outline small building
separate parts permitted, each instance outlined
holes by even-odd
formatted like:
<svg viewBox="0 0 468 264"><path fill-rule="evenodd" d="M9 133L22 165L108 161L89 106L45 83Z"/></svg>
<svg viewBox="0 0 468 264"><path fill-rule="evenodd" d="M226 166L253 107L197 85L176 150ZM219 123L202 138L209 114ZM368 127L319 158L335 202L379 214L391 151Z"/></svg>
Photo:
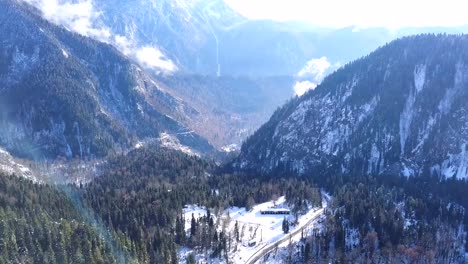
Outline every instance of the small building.
<svg viewBox="0 0 468 264"><path fill-rule="evenodd" d="M248 242L248 246L251 247L257 246L256 245L256 241L252 240Z"/></svg>
<svg viewBox="0 0 468 264"><path fill-rule="evenodd" d="M290 214L290 210L289 209L279 208L271 208L266 210L262 210L259 212L263 215L288 215Z"/></svg>

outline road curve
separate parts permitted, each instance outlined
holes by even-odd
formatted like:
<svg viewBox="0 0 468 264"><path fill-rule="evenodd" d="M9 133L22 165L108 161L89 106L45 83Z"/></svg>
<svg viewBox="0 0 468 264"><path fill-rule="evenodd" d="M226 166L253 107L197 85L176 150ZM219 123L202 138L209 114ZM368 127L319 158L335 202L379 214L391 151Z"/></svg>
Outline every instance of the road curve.
<svg viewBox="0 0 468 264"><path fill-rule="evenodd" d="M290 234L275 242L265 246L261 248L252 255L245 263L248 264L254 264L264 256L274 249L276 247L287 241L291 238L296 236L297 235L301 234L302 230L309 226L311 224L319 217L322 215L324 208L320 208L316 213L317 214L304 224L298 227L292 232Z"/></svg>

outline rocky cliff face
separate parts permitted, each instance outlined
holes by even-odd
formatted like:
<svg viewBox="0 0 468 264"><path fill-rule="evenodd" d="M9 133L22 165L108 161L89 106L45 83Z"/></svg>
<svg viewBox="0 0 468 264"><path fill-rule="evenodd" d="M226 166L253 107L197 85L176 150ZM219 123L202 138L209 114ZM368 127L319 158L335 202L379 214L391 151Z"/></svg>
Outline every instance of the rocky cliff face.
<svg viewBox="0 0 468 264"><path fill-rule="evenodd" d="M234 167L265 172L278 171L293 171L301 174L314 173L337 174L377 174L426 175L430 174L446 177L464 178L468 176L468 156L467 152L468 132L468 37L449 35L422 35L396 40L365 57L349 64L329 76L313 91L293 100L278 110L269 121L243 145L241 154L235 163Z"/></svg>

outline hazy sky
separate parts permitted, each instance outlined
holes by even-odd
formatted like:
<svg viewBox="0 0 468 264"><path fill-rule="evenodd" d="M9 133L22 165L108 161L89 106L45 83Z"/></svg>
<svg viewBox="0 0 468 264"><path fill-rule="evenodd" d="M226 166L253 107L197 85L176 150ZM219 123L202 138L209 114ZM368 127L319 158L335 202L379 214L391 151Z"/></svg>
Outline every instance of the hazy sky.
<svg viewBox="0 0 468 264"><path fill-rule="evenodd" d="M459 26L468 24L468 0L391 0L387 1L377 0L322 0L318 1L314 0L225 0L229 5L245 16L254 19L270 19L282 21L293 20L300 20L307 21L317 26L338 28L349 26L356 26L365 28L370 27L384 27L388 28L415 27L444 26Z"/></svg>

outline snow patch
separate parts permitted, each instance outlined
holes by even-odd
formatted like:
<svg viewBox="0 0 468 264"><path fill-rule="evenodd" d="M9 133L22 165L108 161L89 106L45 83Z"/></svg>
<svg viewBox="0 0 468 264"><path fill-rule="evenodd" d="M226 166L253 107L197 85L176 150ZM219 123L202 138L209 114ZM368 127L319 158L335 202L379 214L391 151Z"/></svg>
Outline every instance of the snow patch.
<svg viewBox="0 0 468 264"><path fill-rule="evenodd" d="M403 176L407 177L414 176L415 173L413 169L408 167L405 165L404 165L401 173L402 173Z"/></svg>
<svg viewBox="0 0 468 264"><path fill-rule="evenodd" d="M7 174L13 174L17 176L22 177L37 183L39 182L31 170L13 158L14 157L10 155L10 153L5 150L0 148L0 171L1 171Z"/></svg>
<svg viewBox="0 0 468 264"><path fill-rule="evenodd" d="M144 143L140 141L141 142L137 142L134 147L135 149L139 149L143 147L144 145Z"/></svg>
<svg viewBox="0 0 468 264"><path fill-rule="evenodd" d="M459 179L464 179L468 178L468 153L466 149L468 144L464 143L461 146L461 152L458 154L448 154L449 158L443 162L439 172L445 177L448 178L455 177Z"/></svg>
<svg viewBox="0 0 468 264"><path fill-rule="evenodd" d="M358 117L358 124L362 122L366 118L372 114L377 106L379 99L378 97L373 97L369 102L365 104L360 107L360 113Z"/></svg>
<svg viewBox="0 0 468 264"><path fill-rule="evenodd" d="M403 155L405 151L406 140L408 139L410 132L410 128L412 121L414 112L413 108L415 101L415 95L412 89L410 89L410 93L407 100L404 108L403 111L400 116L399 128L400 142L400 151L401 155Z"/></svg>
<svg viewBox="0 0 468 264"><path fill-rule="evenodd" d="M466 83L466 78L468 77L464 75L464 71L466 71L466 68L460 63L456 65L456 70L454 83L454 87L447 89L446 93L443 98L440 102L438 107L439 111L443 114L446 114L450 112L453 103L456 98L456 96L460 90L464 89L464 83Z"/></svg>
<svg viewBox="0 0 468 264"><path fill-rule="evenodd" d="M345 228L345 246L347 250L351 250L360 245L360 234L358 229L356 228Z"/></svg>
<svg viewBox="0 0 468 264"><path fill-rule="evenodd" d="M201 155L190 148L181 144L179 140L175 135L163 132L162 134L161 132L159 139L161 146L172 149L180 151L188 155L195 156L199 156ZM185 132L184 134L188 133L192 133L193 131L189 132Z"/></svg>
<svg viewBox="0 0 468 264"><path fill-rule="evenodd" d="M62 53L65 58L69 58L69 54L63 49L61 49Z"/></svg>
<svg viewBox="0 0 468 264"><path fill-rule="evenodd" d="M236 144L231 144L229 145L224 146L221 148L224 152L228 153L235 152L240 150L240 147Z"/></svg>
<svg viewBox="0 0 468 264"><path fill-rule="evenodd" d="M421 92L424 86L426 77L426 65L420 65L416 67L414 71L414 82L417 93Z"/></svg>
<svg viewBox="0 0 468 264"><path fill-rule="evenodd" d="M413 120L414 112L414 105L416 101L417 95L421 92L424 87L426 76L426 65L420 65L415 67L414 74L414 91L410 86L408 98L405 104L403 111L400 116L399 130L400 140L400 153L403 155L405 152L406 142L410 135L411 131L411 125Z"/></svg>
<svg viewBox="0 0 468 264"><path fill-rule="evenodd" d="M371 174L374 172L378 173L379 171L380 173L379 161L381 156L380 152L375 143L373 143L372 146L369 160L368 161L368 169L367 173L370 174Z"/></svg>
<svg viewBox="0 0 468 264"><path fill-rule="evenodd" d="M436 123L436 119L432 116L431 115L424 129L420 132L420 136L418 145L412 150L412 153L415 153L421 149L421 148L429 137L429 135L431 132L433 128Z"/></svg>

